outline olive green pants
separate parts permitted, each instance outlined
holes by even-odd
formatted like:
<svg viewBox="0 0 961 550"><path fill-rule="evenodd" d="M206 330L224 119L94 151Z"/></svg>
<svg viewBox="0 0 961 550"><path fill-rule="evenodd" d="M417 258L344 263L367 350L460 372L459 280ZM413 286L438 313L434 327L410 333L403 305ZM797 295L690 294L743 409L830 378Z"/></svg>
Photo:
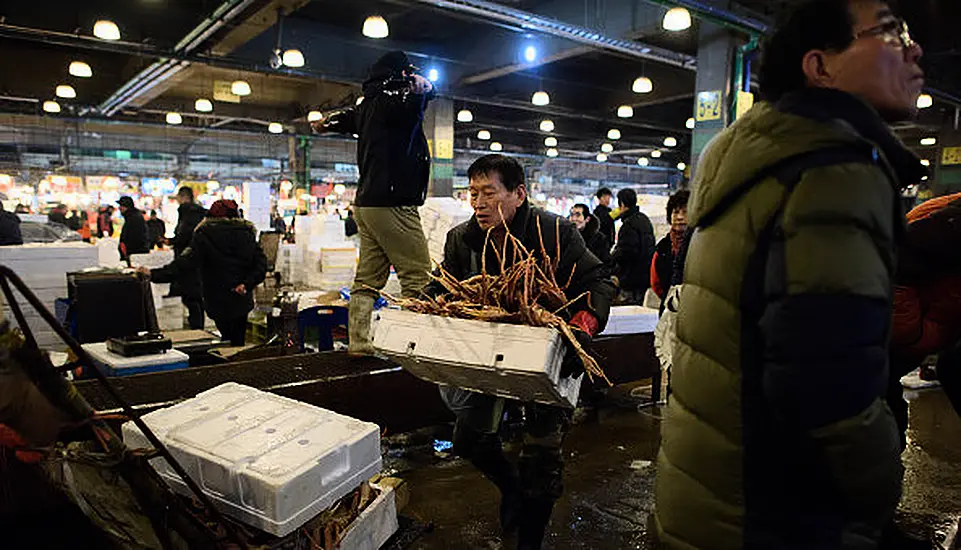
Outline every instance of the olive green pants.
<svg viewBox="0 0 961 550"><path fill-rule="evenodd" d="M370 323L374 303L387 282L392 264L397 273L404 297L416 297L429 282L430 258L417 207L405 206L401 207L355 207L354 216L357 223L360 242L360 258L349 305L349 351L353 353L370 353L374 351L370 339Z"/></svg>

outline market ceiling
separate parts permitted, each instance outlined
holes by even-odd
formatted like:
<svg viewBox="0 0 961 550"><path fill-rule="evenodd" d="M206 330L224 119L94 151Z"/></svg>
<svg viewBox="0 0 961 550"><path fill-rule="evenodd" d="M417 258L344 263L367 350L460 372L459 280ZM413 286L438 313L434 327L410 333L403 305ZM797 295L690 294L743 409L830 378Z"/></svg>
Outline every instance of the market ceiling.
<svg viewBox="0 0 961 550"><path fill-rule="evenodd" d="M56 101L62 117L109 117L122 120L263 131L305 132L308 112L329 110L355 102L367 67L387 50L404 48L426 75L434 76L441 94L455 99L455 112L469 110L455 126L457 147L479 149L496 140L507 151L544 153L556 138L561 155L592 155L613 147L612 159L647 156L657 148L670 164L687 158L695 80L694 65L701 14L695 11L692 27L675 32L663 28L670 2L658 0L503 0L497 4L478 0L194 0L71 1L7 2L0 10L0 112L42 113L45 102ZM961 38L954 23L961 20L961 3L954 0L913 0L904 14L926 52L923 62L935 100L916 123L900 130L909 143L930 135L956 117L956 98L961 96L961 65L957 61ZM732 13L751 24L769 25L790 0L740 0ZM235 81L246 81L251 92L230 102L219 100ZM539 91L548 92L549 105L533 105L532 98ZM279 36L281 65L272 58ZM635 82L649 78L651 91ZM667 137L678 141L675 147L664 147Z"/></svg>

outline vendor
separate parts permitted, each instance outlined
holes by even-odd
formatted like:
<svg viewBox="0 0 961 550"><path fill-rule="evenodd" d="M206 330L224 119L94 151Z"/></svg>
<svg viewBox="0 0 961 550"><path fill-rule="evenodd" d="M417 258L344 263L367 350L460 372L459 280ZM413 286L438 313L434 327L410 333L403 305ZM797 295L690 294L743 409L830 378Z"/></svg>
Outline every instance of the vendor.
<svg viewBox="0 0 961 550"><path fill-rule="evenodd" d="M150 271L151 278L157 283L169 283L192 270L199 270L201 274L204 304L207 313L215 322L222 338L237 346L244 346L247 317L254 306L254 288L265 280L267 265L266 257L256 237L257 233L254 225L240 217L237 203L231 200L218 200L211 206L206 219L197 226L188 248L169 265Z"/></svg>
<svg viewBox="0 0 961 550"><path fill-rule="evenodd" d="M495 154L479 158L468 169L470 201L475 213L470 220L453 228L447 235L442 267L457 280L465 280L481 273L482 265L490 276L500 274L500 261L494 249L503 252L510 265L515 257L512 244L505 245L508 231L540 259L545 248L549 257L557 258L556 246L560 246L556 280L570 283L564 293L571 300L589 291L589 297L576 300L560 313L568 322L583 345L602 329L607 322L613 290L602 263L588 251L574 224L530 204L527 198L524 169L515 159ZM524 444L516 467L504 457L498 431L505 403L504 399L444 386L442 396L455 415L454 452L466 458L501 490L500 520L505 533L518 529L519 548L540 548L555 502L562 494L562 442L570 427L572 413L569 409L525 402ZM561 370L561 376L576 376L582 374L582 364L570 348ZM435 283L428 287L428 294L444 294L444 289ZM552 311L565 304L540 304Z"/></svg>

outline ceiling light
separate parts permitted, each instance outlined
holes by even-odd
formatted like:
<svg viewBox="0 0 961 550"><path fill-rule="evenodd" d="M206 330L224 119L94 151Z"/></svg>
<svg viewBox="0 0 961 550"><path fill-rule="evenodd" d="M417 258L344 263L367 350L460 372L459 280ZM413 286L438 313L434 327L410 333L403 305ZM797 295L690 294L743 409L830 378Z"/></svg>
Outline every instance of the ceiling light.
<svg viewBox="0 0 961 550"><path fill-rule="evenodd" d="M658 150L653 150L655 151L652 151L650 156L653 158L661 158L662 154L662 152Z"/></svg>
<svg viewBox="0 0 961 550"><path fill-rule="evenodd" d="M615 129L610 129L608 133L607 134L608 139L614 140L618 140L622 137L619 129L613 128Z"/></svg>
<svg viewBox="0 0 961 550"><path fill-rule="evenodd" d="M166 115L166 123L173 125L178 125L182 123L182 117L180 113L176 112L168 112Z"/></svg>
<svg viewBox="0 0 961 550"><path fill-rule="evenodd" d="M364 96L359 96L354 104L358 106L362 104L364 100Z"/></svg>
<svg viewBox="0 0 961 550"><path fill-rule="evenodd" d="M490 150L492 151L499 152L503 150L503 147L501 143L497 142L492 142L490 145Z"/></svg>
<svg viewBox="0 0 961 550"><path fill-rule="evenodd" d="M692 117L686 120L686 128L694 130L696 126L696 120Z"/></svg>
<svg viewBox="0 0 961 550"><path fill-rule="evenodd" d="M558 140L554 137L550 136L552 137L549 137L545 138L544 142L545 146L550 147L556 147L558 144Z"/></svg>
<svg viewBox="0 0 961 550"><path fill-rule="evenodd" d="M924 138L919 142L923 146L932 146L937 144L937 139L934 137L927 137L929 138Z"/></svg>
<svg viewBox="0 0 961 550"><path fill-rule="evenodd" d="M649 93L653 91L653 83L651 79L647 77L638 77L633 83L632 88L632 92L642 94Z"/></svg>
<svg viewBox="0 0 961 550"><path fill-rule="evenodd" d="M246 96L251 94L251 89L250 84L243 80L238 80L233 82L231 86L231 90L232 94L239 96Z"/></svg>
<svg viewBox="0 0 961 550"><path fill-rule="evenodd" d="M930 160L926 159L923 159L920 161L921 165L922 165L927 167L931 165Z"/></svg>
<svg viewBox="0 0 961 550"><path fill-rule="evenodd" d="M637 162L640 166L645 166L643 167L649 166L650 162L649 158L644 157L640 157Z"/></svg>
<svg viewBox="0 0 961 550"><path fill-rule="evenodd" d="M321 112L316 110L311 110L313 111L308 112L307 117L308 122L316 122L322 120L323 116Z"/></svg>
<svg viewBox="0 0 961 550"><path fill-rule="evenodd" d="M389 34L389 30L387 22L383 17L376 15L372 15L367 18L364 23L362 32L364 36L377 39L386 38Z"/></svg>
<svg viewBox="0 0 961 550"><path fill-rule="evenodd" d="M933 99L931 95L927 94L921 94L917 100L917 108L922 109L929 108L933 106Z"/></svg>
<svg viewBox="0 0 961 550"><path fill-rule="evenodd" d="M690 28L692 24L691 14L688 10L682 7L677 7L669 10L665 15L662 22L662 25L665 30L677 32L678 31L682 31Z"/></svg>
<svg viewBox="0 0 961 550"><path fill-rule="evenodd" d="M205 98L200 98L195 101L195 110L199 112L210 112L214 109L211 101Z"/></svg>
<svg viewBox="0 0 961 550"><path fill-rule="evenodd" d="M119 29L116 24L108 20L99 20L94 24L93 34L98 38L105 40L119 40L121 36Z"/></svg>
<svg viewBox="0 0 961 550"><path fill-rule="evenodd" d="M490 140L491 138L491 134L489 131L485 130L480 130L477 134L477 138L481 140Z"/></svg>
<svg viewBox="0 0 961 550"><path fill-rule="evenodd" d="M302 52L296 49L289 49L284 52L282 57L283 65L294 68L303 67L305 64L305 59Z"/></svg>
<svg viewBox="0 0 961 550"><path fill-rule="evenodd" d="M473 113L469 110L465 109L459 111L457 115L457 122L469 123L473 121Z"/></svg>
<svg viewBox="0 0 961 550"><path fill-rule="evenodd" d="M927 181L929 180L929 176L926 175L921 178L921 181Z"/></svg>
<svg viewBox="0 0 961 550"><path fill-rule="evenodd" d="M599 162L605 162L608 160L608 156L606 154L602 153L598 153L595 159Z"/></svg>
<svg viewBox="0 0 961 550"><path fill-rule="evenodd" d="M524 51L524 58L527 62L532 63L536 60L537 56L537 49L533 46L527 46Z"/></svg>
<svg viewBox="0 0 961 550"><path fill-rule="evenodd" d="M439 79L439 71L435 68L431 68L428 72L428 79L432 82L437 82Z"/></svg>
<svg viewBox="0 0 961 550"><path fill-rule="evenodd" d="M687 167L686 163L682 162L681 162L677 164L677 169L681 171L684 171Z"/></svg>
<svg viewBox="0 0 961 550"><path fill-rule="evenodd" d="M541 131L546 132L553 132L555 129L555 125L552 120L546 119L541 121L539 127Z"/></svg>
<svg viewBox="0 0 961 550"><path fill-rule="evenodd" d="M61 106L55 101L49 100L44 102L42 107L45 112L50 113L61 113Z"/></svg>
<svg viewBox="0 0 961 550"><path fill-rule="evenodd" d="M666 137L664 141L664 146L667 147L675 147L677 146L677 142L676 138L672 137Z"/></svg>
<svg viewBox="0 0 961 550"><path fill-rule="evenodd" d="M546 91L538 91L533 94L531 100L532 104L539 106L547 106L550 102L550 98Z"/></svg>
<svg viewBox="0 0 961 550"><path fill-rule="evenodd" d="M284 130L283 126L279 123L275 122L271 122L268 126L268 132L275 134L281 134Z"/></svg>
<svg viewBox="0 0 961 550"><path fill-rule="evenodd" d="M558 156L558 150L555 148L549 148L546 152L546 156L553 158Z"/></svg>
<svg viewBox="0 0 961 550"><path fill-rule="evenodd" d="M74 88L69 85L58 85L56 88L56 96L63 98L71 99L76 97L76 92Z"/></svg>
<svg viewBox="0 0 961 550"><path fill-rule="evenodd" d="M92 70L90 66L86 63L81 61L74 61L70 63L68 71L72 76L83 78L88 78L92 76Z"/></svg>
<svg viewBox="0 0 961 550"><path fill-rule="evenodd" d="M633 107L629 105L623 105L618 107L617 112L617 116L620 118L632 118L634 115Z"/></svg>
<svg viewBox="0 0 961 550"><path fill-rule="evenodd" d="M613 144L608 143L604 143L601 147L601 151L605 153L609 153L613 152L614 148Z"/></svg>

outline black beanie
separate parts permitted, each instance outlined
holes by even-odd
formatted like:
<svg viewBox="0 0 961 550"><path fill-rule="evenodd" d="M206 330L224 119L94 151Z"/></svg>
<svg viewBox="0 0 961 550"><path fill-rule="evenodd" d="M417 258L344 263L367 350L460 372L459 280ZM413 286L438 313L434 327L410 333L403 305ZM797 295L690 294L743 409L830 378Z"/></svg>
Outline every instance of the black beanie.
<svg viewBox="0 0 961 550"><path fill-rule="evenodd" d="M401 72L411 67L410 61L406 53L399 50L395 50L387 53L377 60L372 66L370 70L370 78L376 78L387 77Z"/></svg>

